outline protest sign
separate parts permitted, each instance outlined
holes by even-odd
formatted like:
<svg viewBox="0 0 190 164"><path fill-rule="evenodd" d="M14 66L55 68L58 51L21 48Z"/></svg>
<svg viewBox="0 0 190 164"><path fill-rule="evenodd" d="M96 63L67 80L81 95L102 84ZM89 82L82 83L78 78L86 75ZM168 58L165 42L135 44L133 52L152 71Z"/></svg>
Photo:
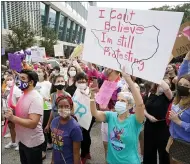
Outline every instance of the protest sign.
<svg viewBox="0 0 190 164"><path fill-rule="evenodd" d="M44 62L46 57L45 48L46 47L32 47L31 50L31 58L32 62Z"/></svg>
<svg viewBox="0 0 190 164"><path fill-rule="evenodd" d="M87 131L89 128L91 123L92 117L90 109L90 98L87 96L81 93L80 90L77 89L73 97L74 107L74 115L77 117L79 125L86 129Z"/></svg>
<svg viewBox="0 0 190 164"><path fill-rule="evenodd" d="M1 48L1 56L4 56L5 54L5 49L3 48Z"/></svg>
<svg viewBox="0 0 190 164"><path fill-rule="evenodd" d="M22 60L22 54L14 53L16 54L8 53L8 59L9 61L10 69L15 70L18 72L20 72L22 69L22 64L21 66Z"/></svg>
<svg viewBox="0 0 190 164"><path fill-rule="evenodd" d="M119 9L100 8L92 6L89 9L83 54L83 60L116 70L121 71L123 66L127 67L127 72L132 75L157 83L159 83L164 76L165 70L169 60L175 40L184 13L176 12L157 11L147 10Z"/></svg>
<svg viewBox="0 0 190 164"><path fill-rule="evenodd" d="M79 45L76 47L75 48L71 55L71 58L75 58L81 56L83 49L83 45Z"/></svg>
<svg viewBox="0 0 190 164"><path fill-rule="evenodd" d="M54 45L54 51L55 57L58 56L64 56L64 52L63 45L59 44L61 45Z"/></svg>
<svg viewBox="0 0 190 164"><path fill-rule="evenodd" d="M172 53L174 57L176 57L186 54L189 50L190 52L190 21L188 22L187 22L181 25L181 26L178 33L173 49Z"/></svg>
<svg viewBox="0 0 190 164"><path fill-rule="evenodd" d="M109 81L105 80L100 89L98 93L97 93L95 98L97 103L100 105L101 105L102 108L106 108L111 98L114 91L116 90L117 84L116 82Z"/></svg>

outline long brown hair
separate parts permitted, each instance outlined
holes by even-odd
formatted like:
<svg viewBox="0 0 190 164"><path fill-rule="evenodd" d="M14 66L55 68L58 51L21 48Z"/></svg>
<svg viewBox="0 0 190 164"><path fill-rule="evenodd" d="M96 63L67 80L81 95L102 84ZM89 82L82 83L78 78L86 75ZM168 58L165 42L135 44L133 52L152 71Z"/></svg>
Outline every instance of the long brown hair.
<svg viewBox="0 0 190 164"><path fill-rule="evenodd" d="M150 89L150 91L152 94L156 94L158 86L160 85L153 83L154 87L153 85L153 88Z"/></svg>
<svg viewBox="0 0 190 164"><path fill-rule="evenodd" d="M181 107L186 108L190 107L190 94L187 98L183 99L181 98L177 92L173 102L176 106L178 103ZM190 74L186 74L188 75L185 75L181 77L178 79L177 84L178 86L179 81L183 78L189 81L190 83Z"/></svg>

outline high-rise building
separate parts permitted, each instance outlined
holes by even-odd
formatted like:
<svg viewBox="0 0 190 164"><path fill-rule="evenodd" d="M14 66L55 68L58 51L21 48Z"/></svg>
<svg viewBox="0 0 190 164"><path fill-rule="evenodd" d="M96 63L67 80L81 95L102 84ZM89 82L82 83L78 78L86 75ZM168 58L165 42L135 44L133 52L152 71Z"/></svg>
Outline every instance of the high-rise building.
<svg viewBox="0 0 190 164"><path fill-rule="evenodd" d="M40 2L34 1L33 2L27 1L3 1L5 2L1 2L3 6L3 14L6 15L6 23L4 23L4 26L6 25L6 27L4 27L9 29L11 25L18 26L20 26L20 22L22 19L28 22L33 30L35 31L37 35L40 35L41 29L41 25L40 8Z"/></svg>
<svg viewBox="0 0 190 164"><path fill-rule="evenodd" d="M64 50L71 51L71 47L75 47L78 44L84 42L85 36L86 27L88 11L89 6L96 6L96 2L79 2L75 1L75 2L70 1L60 2L54 2L48 1L44 2L36 1L31 2L27 1L5 1L1 2L2 14L2 27L5 29L9 29L9 26L11 23L19 26L20 19L23 18L30 23L31 27L36 31L38 31L37 35L42 36L41 30L43 26L48 26L54 29L58 34L59 44L63 44Z"/></svg>

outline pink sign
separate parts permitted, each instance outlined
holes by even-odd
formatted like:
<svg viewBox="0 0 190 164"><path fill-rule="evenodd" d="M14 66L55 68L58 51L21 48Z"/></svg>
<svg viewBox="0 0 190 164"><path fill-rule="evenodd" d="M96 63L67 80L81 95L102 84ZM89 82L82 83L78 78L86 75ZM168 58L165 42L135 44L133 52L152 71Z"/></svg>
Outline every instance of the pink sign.
<svg viewBox="0 0 190 164"><path fill-rule="evenodd" d="M116 90L117 84L116 82L113 82L105 80L103 84L100 89L95 98L97 103L100 105L102 106L100 107L106 108L111 98L114 91Z"/></svg>

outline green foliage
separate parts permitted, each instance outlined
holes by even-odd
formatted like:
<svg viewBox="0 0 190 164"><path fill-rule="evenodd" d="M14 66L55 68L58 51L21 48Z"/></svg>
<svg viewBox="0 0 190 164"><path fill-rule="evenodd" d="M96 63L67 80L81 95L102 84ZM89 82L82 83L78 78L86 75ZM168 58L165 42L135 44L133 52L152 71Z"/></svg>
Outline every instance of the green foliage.
<svg viewBox="0 0 190 164"><path fill-rule="evenodd" d="M44 26L43 29L42 34L43 38L40 41L40 45L41 47L45 47L46 52L47 56L49 56L53 57L54 55L54 45L58 44L57 43L58 38L58 34L56 33L54 29L50 28L51 27Z"/></svg>
<svg viewBox="0 0 190 164"><path fill-rule="evenodd" d="M183 3L185 4L181 4L176 6L171 6L165 5L161 7L157 8L152 8L151 10L166 11L182 12L184 12L184 15L182 21L181 25L182 24L185 22L190 21L190 3Z"/></svg>
<svg viewBox="0 0 190 164"><path fill-rule="evenodd" d="M31 28L30 24L26 21L22 20L21 19L20 26L15 26L11 25L10 30L12 30L12 33L9 33L7 36L7 41L9 49L9 51L13 52L27 49L29 47L33 46L36 41L34 37L35 37L35 33Z"/></svg>

